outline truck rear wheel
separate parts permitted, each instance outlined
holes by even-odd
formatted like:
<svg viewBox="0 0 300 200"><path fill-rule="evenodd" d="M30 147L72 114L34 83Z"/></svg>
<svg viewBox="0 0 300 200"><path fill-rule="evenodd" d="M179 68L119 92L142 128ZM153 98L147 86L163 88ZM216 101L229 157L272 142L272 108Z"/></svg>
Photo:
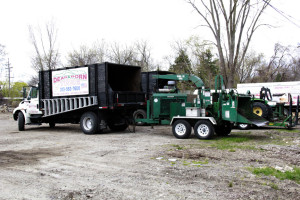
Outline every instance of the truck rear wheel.
<svg viewBox="0 0 300 200"><path fill-rule="evenodd" d="M172 131L174 136L179 139L184 139L188 138L191 134L191 125L185 120L177 120L177 122L176 120L172 126Z"/></svg>
<svg viewBox="0 0 300 200"><path fill-rule="evenodd" d="M195 124L194 128L194 132L197 138L200 139L211 139L209 138L213 137L214 133L214 128L211 122L204 120L200 120Z"/></svg>
<svg viewBox="0 0 300 200"><path fill-rule="evenodd" d="M145 119L147 118L147 114L145 110L141 109L136 110L133 114L133 116L134 120L139 119ZM141 125L141 126L146 124L144 123L146 122L138 122L137 125Z"/></svg>
<svg viewBox="0 0 300 200"><path fill-rule="evenodd" d="M24 131L25 129L25 118L22 112L19 112L18 115L18 130L20 131Z"/></svg>
<svg viewBox="0 0 300 200"><path fill-rule="evenodd" d="M49 125L50 128L54 128L55 127L55 123L54 122L50 122Z"/></svg>
<svg viewBox="0 0 300 200"><path fill-rule="evenodd" d="M96 114L92 112L86 112L81 116L80 123L81 130L86 134L95 134L98 130L98 119Z"/></svg>

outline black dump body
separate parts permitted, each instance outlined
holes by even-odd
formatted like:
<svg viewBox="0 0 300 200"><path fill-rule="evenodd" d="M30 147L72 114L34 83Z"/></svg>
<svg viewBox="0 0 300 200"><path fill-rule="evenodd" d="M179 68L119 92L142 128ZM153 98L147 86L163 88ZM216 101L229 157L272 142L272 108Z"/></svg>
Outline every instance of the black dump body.
<svg viewBox="0 0 300 200"><path fill-rule="evenodd" d="M40 108L43 108L43 103L42 99L70 98L79 97L92 96L96 96L98 103L97 107L106 107L109 109L117 107L135 105L140 105L145 103L145 93L142 92L141 87L141 68L137 66L132 66L117 64L110 63L104 62L106 63L88 65L84 66L80 66L44 71L39 72L39 86ZM54 77L52 77L54 73L60 73L62 74L68 71L72 71L72 69L77 69L88 70L88 92L84 94L74 95L66 95L54 94L52 89L54 82ZM70 91L73 88L69 87Z"/></svg>
<svg viewBox="0 0 300 200"><path fill-rule="evenodd" d="M160 75L175 74L175 73L167 71L153 71L149 72L143 72L141 73L142 81L142 91L147 94L147 99L149 99L149 98L153 93L159 91L157 90L165 87L163 86L166 86L169 80L163 79L158 79L151 77L154 75Z"/></svg>

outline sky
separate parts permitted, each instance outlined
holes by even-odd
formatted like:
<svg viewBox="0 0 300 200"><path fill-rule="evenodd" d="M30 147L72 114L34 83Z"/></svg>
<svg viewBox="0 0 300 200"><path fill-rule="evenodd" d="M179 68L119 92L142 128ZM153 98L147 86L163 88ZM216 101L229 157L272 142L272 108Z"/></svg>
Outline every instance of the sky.
<svg viewBox="0 0 300 200"><path fill-rule="evenodd" d="M43 28L47 22L53 21L58 31L57 38L58 46L63 62L66 58L67 53L75 49L84 44L90 45L97 41L117 42L123 44L130 44L138 40L146 40L151 47L153 58L167 69L166 63L162 62L164 57L172 54L171 43L177 40L181 40L186 39L193 35L197 35L202 39L207 40L212 39L211 33L207 29L198 25L204 24L199 16L185 0L89 0L6 0L0 0L1 9L0 14L0 44L6 45L7 58L11 62L13 81L28 81L35 72L31 67L31 58L34 52L33 46L30 42L28 26L37 27L39 26ZM280 15L272 9L268 8L262 18L263 21L272 25L272 28L266 27L262 27L256 32L252 41L251 49L269 56L273 53L274 44L278 42L284 45L296 45L300 43L300 0L272 0L271 4L282 11L289 16L291 20L298 25L295 25ZM0 81L6 78L7 70L2 66L0 72Z"/></svg>

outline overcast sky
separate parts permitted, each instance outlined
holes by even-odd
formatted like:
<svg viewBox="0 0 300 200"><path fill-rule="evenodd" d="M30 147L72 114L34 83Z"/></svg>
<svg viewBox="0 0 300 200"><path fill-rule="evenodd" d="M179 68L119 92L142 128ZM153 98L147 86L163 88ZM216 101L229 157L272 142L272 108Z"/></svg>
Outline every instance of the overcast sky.
<svg viewBox="0 0 300 200"><path fill-rule="evenodd" d="M0 44L6 45L7 56L10 60L14 77L13 81L28 81L34 72L31 68L31 61L30 59L33 54L33 49L29 39L28 25L44 27L46 22L53 20L58 30L58 43L63 62L67 53L77 48L82 44L89 45L96 41L104 40L108 42L116 41L125 44L129 44L137 40L147 40L152 48L152 53L156 61L162 61L164 56L171 54L170 44L175 40L181 39L185 39L193 35L198 35L202 39L211 39L211 33L198 25L204 24L198 15L193 11L192 7L183 0L82 0L0 0L1 9L0 14ZM279 42L285 45L292 45L296 46L300 41L300 28L290 22L281 16L269 7L262 19L277 28L269 28L265 27L258 30L253 39L252 49L267 55L271 55L275 43ZM271 4L282 11L293 18L290 19L300 26L300 0L273 0ZM0 78L3 79L7 71L2 68Z"/></svg>

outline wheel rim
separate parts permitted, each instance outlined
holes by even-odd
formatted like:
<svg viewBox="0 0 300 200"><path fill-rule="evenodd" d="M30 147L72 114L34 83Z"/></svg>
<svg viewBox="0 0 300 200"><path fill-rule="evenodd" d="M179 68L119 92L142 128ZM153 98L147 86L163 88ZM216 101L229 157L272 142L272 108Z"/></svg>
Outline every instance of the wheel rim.
<svg viewBox="0 0 300 200"><path fill-rule="evenodd" d="M249 125L247 124L240 124L238 125L242 128L245 128Z"/></svg>
<svg viewBox="0 0 300 200"><path fill-rule="evenodd" d="M84 129L89 130L91 130L93 126L93 120L92 122L91 118L84 118L83 123L83 125Z"/></svg>
<svg viewBox="0 0 300 200"><path fill-rule="evenodd" d="M186 126L184 124L180 123L175 126L175 131L177 135L181 136L185 134L186 132Z"/></svg>
<svg viewBox="0 0 300 200"><path fill-rule="evenodd" d="M202 124L198 126L197 130L198 134L202 137L206 137L205 136L209 135L209 133L210 131L208 126L204 124Z"/></svg>
<svg viewBox="0 0 300 200"><path fill-rule="evenodd" d="M262 110L260 107L254 107L253 109L253 113L259 116L262 116L263 111Z"/></svg>

